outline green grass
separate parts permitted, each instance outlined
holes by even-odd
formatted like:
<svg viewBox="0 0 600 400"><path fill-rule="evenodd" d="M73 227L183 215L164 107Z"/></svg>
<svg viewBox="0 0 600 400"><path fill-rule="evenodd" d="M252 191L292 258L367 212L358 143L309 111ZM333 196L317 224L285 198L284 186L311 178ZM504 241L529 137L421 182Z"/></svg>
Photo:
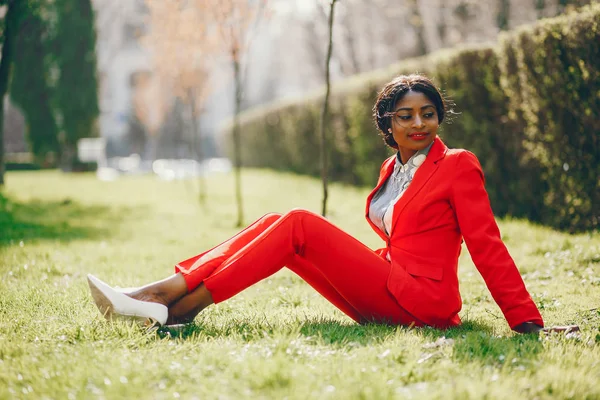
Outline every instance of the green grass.
<svg viewBox="0 0 600 400"><path fill-rule="evenodd" d="M206 208L197 205L194 181L164 182L152 177L131 177L112 182L97 182L92 174L70 175L47 171L10 173L0 201L0 398L159 398L235 399L286 398L290 399L487 398L600 398L600 237L598 233L573 236L516 220L500 220L500 231L548 325L575 323L583 329L578 337L513 335L465 251L460 260L460 280L464 303L461 327L445 331L376 325L359 326L333 307L287 269L222 304L207 309L184 332L148 331L123 322L107 323L100 316L89 295L85 276L89 271L117 286L136 286L172 273L174 264L224 240L236 232L231 175L214 176L208 182L210 193ZM247 223L270 211L284 212L294 206L319 211L321 198L319 181L286 174L252 170L244 173ZM365 190L336 185L331 188L331 220L370 246L379 248L382 243L363 220Z"/></svg>

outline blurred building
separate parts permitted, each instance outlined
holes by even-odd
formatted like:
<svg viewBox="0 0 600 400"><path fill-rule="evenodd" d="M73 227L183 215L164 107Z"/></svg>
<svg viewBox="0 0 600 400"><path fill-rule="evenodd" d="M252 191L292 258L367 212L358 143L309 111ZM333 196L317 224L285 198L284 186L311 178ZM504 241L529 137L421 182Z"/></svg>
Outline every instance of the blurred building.
<svg viewBox="0 0 600 400"><path fill-rule="evenodd" d="M141 46L140 39L144 32L147 10L143 0L92 0L96 15L98 72L99 90L100 119L99 123L101 134L113 146L126 142L134 118L133 95L140 77L150 72L151 62L147 51Z"/></svg>

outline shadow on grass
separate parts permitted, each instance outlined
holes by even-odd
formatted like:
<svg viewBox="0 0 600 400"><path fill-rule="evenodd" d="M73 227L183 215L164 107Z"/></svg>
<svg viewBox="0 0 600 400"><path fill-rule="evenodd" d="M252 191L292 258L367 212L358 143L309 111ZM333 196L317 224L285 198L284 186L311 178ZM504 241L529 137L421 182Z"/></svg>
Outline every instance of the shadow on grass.
<svg viewBox="0 0 600 400"><path fill-rule="evenodd" d="M336 345L366 345L384 341L391 336L401 332L408 334L412 332L434 341L441 337L456 337L468 332L489 334L491 328L475 323L469 323L451 330L442 330L431 328L416 328L377 323L359 324L349 321L345 323L332 319L322 318L303 321L268 321L262 318L248 320L232 318L225 324L217 325L208 324L198 321L173 327L165 326L160 328L158 332L176 338L184 339L197 335L203 335L209 337L218 337L239 336L248 341L279 333L296 333L306 337L318 337L322 343Z"/></svg>
<svg viewBox="0 0 600 400"><path fill-rule="evenodd" d="M163 337L179 338L184 340L199 335L215 338L236 336L244 341L252 341L272 335L285 334L299 335L318 338L326 344L337 345L346 345L350 343L364 345L377 341L381 341L393 334L399 329L405 329L390 325L378 324L359 325L351 322L344 324L334 320L324 319L301 321L274 321L270 322L264 319L247 320L232 318L226 323L217 326L196 321L192 323L174 327L164 326L158 330L158 334Z"/></svg>
<svg viewBox="0 0 600 400"><path fill-rule="evenodd" d="M462 325L442 331L431 328L424 328L423 332L426 337L430 337L433 342L443 337L454 340L453 351L453 359L458 362L466 362L479 361L485 364L501 365L506 363L517 367L535 360L543 349L543 345L538 334L516 334L504 337L495 335L492 327L473 321L465 321Z"/></svg>
<svg viewBox="0 0 600 400"><path fill-rule="evenodd" d="M303 335L313 337L319 337L324 343L329 344L346 345L351 344L365 345L376 342L381 342L400 329L408 331L409 328L400 327L392 325L371 323L361 325L352 323L346 324L341 324L337 321L321 320L323 321L309 321L303 324L300 331Z"/></svg>
<svg viewBox="0 0 600 400"><path fill-rule="evenodd" d="M508 365L517 367L528 364L536 360L538 356L543 350L543 345L537 334L517 335L509 337L497 337L479 332L471 332L456 340L453 351L453 358L459 362L468 362L476 360L486 364Z"/></svg>
<svg viewBox="0 0 600 400"><path fill-rule="evenodd" d="M544 347L537 334L500 337L494 335L492 327L473 321L466 321L460 326L445 330L427 327L423 328L412 328L381 324L355 325L357 324L342 325L335 321L324 321L319 323L310 322L303 324L300 333L309 336L318 336L326 343L331 344L346 345L351 344L366 345L383 342L399 332L409 335L413 332L424 337L431 344L442 339L453 339L453 360L460 362L469 362L477 360L487 364L501 364L505 362L521 365L525 362L535 359Z"/></svg>
<svg viewBox="0 0 600 400"><path fill-rule="evenodd" d="M61 201L50 202L34 201L23 203L15 201L1 193L0 195L0 247L17 244L22 241L52 240L67 241L82 239L106 238L118 231L118 224L123 221L125 214L127 210L117 211L105 206L85 206L77 203L67 198Z"/></svg>
<svg viewBox="0 0 600 400"><path fill-rule="evenodd" d="M299 326L287 328L279 324L275 329L269 323L256 321L246 322L240 321L222 326L207 326L194 323L180 326L176 329L161 327L158 332L159 336L186 340L200 335L212 338L237 336L244 341L258 340L266 335L276 335L276 332L292 333L296 332L302 336L319 338L319 342L334 346L365 346L382 343L401 332L423 336L428 342L429 346L442 338L453 340L452 360L462 364L478 361L484 364L517 368L528 365L534 361L543 350L543 345L537 334L502 337L495 336L491 327L476 322L466 321L460 326L446 330L430 328L412 328L381 324L370 324L360 325L351 323L343 324L334 320L302 321Z"/></svg>

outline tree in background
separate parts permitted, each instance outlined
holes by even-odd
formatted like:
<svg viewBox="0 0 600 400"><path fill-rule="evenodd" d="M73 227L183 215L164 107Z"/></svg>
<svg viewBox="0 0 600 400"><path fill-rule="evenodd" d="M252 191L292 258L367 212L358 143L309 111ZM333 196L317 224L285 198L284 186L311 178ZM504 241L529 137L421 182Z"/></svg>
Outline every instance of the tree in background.
<svg viewBox="0 0 600 400"><path fill-rule="evenodd" d="M422 17L419 5L419 0L408 0L407 2L410 10L410 14L409 23L414 29L415 34L417 39L416 54L418 56L427 54L428 52L427 42L425 38L425 22Z"/></svg>
<svg viewBox="0 0 600 400"><path fill-rule="evenodd" d="M130 120L138 120L144 131L145 143L145 147L142 153L149 159L155 159L158 148L158 133L165 119L167 110L169 108L170 94L160 80L151 71L139 71L131 75L130 80L132 87L131 103L133 112Z"/></svg>
<svg viewBox="0 0 600 400"><path fill-rule="evenodd" d="M143 155L146 148L147 142L147 138L146 127L140 120L137 113L132 113L128 121L128 133L127 138L128 150L129 154L134 154Z"/></svg>
<svg viewBox="0 0 600 400"><path fill-rule="evenodd" d="M2 50L0 62L0 185L4 185L4 174L5 170L4 163L4 134L3 130L4 124L4 98L7 92L12 68L14 53L14 46L20 23L23 18L27 14L29 6L28 2L24 0L0 0L0 6L4 7L5 12L2 19Z"/></svg>
<svg viewBox="0 0 600 400"><path fill-rule="evenodd" d="M234 113L232 134L233 140L235 187L235 194L237 206L237 219L236 226L241 227L244 223L243 204L241 182L241 170L242 162L241 158L240 115L244 86L246 79L247 56L255 32L260 21L263 16L267 0L260 0L253 2L246 0L204 0L208 6L219 34L220 41L223 45L223 50L227 55L232 68L235 95L234 100Z"/></svg>
<svg viewBox="0 0 600 400"><path fill-rule="evenodd" d="M327 13L326 4L318 0L315 9L314 13L311 17L303 21L305 38L304 43L306 47L308 57L305 60L305 62L310 62L319 72L320 83L325 76L322 69L325 64L327 55L326 54L327 50L323 45L328 18ZM285 41L287 44L287 39Z"/></svg>
<svg viewBox="0 0 600 400"><path fill-rule="evenodd" d="M54 83L56 89L54 99L60 129L59 140L61 151L61 167L66 171L72 170L76 159L76 144L79 138L97 136L97 122L99 111L97 92L96 57L95 51L96 43L95 22L94 13L90 0L54 0L54 7L56 14L55 33L52 38L51 54L53 63L59 75Z"/></svg>
<svg viewBox="0 0 600 400"><path fill-rule="evenodd" d="M321 174L323 186L322 214L325 218L326 214L328 193L328 175L327 152L327 134L329 105L330 89L330 64L333 46L333 26L335 6L337 0L331 0L330 4L328 21L329 33L328 47L325 68L325 74L326 90L321 117L320 125L321 147L320 151L321 167Z"/></svg>
<svg viewBox="0 0 600 400"><path fill-rule="evenodd" d="M204 104L212 88L209 82L210 72L210 63L215 59L216 44L213 36L209 31L209 3L204 0L195 0L191 1L183 0L145 0L150 12L149 16L151 27L149 34L144 40L147 47L151 50L154 60L154 67L160 84L169 88L172 93L162 93L169 98L173 96L180 99L188 110L189 124L191 128L192 149L198 161L202 161L203 157L202 137L198 121L203 109ZM206 184L203 174L199 174L199 200L201 204L206 205Z"/></svg>
<svg viewBox="0 0 600 400"><path fill-rule="evenodd" d="M36 162L43 164L49 153L60 153L64 170L71 170L75 159L75 146L78 138L96 135L95 124L99 113L97 95L94 19L90 0L56 0L51 2L42 0L0 0L0 5L5 6L2 61L0 67L0 95L3 99L9 88L11 97L25 115L27 127L27 137ZM3 147L0 151L0 181L3 181ZM13 76L10 77L11 64L14 64ZM0 133L0 147L4 136Z"/></svg>
<svg viewBox="0 0 600 400"><path fill-rule="evenodd" d="M58 130L52 105L52 90L49 85L49 67L47 57L47 43L44 39L48 34L48 26L41 16L48 13L47 4L36 0L29 0L29 13L22 19L15 43L15 48L20 49L14 55L14 68L10 86L10 94L13 101L23 112L26 122L26 135L36 162L41 165L45 164L48 154L59 154Z"/></svg>
<svg viewBox="0 0 600 400"><path fill-rule="evenodd" d="M190 158L192 144L188 134L191 130L188 125L187 115L186 108L181 99L175 98L171 106L166 113L158 135L157 158Z"/></svg>
<svg viewBox="0 0 600 400"><path fill-rule="evenodd" d="M507 30L509 25L510 5L510 0L498 0L498 4L497 7L498 11L497 16L497 25L500 30Z"/></svg>

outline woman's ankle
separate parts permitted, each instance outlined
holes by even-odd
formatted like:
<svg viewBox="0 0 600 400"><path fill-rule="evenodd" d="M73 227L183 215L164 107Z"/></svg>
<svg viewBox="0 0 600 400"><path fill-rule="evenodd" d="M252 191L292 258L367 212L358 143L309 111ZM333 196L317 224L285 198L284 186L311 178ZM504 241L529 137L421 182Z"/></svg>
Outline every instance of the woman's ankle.
<svg viewBox="0 0 600 400"><path fill-rule="evenodd" d="M168 307L169 305L169 301L162 294L158 293L153 293L144 289L140 289L142 290L138 290L128 293L124 293L128 296L137 300L162 304Z"/></svg>
<svg viewBox="0 0 600 400"><path fill-rule="evenodd" d="M187 294L187 284L181 273L178 273L162 280L154 282L137 289L137 290L126 294L135 299L143 301L154 302L169 306L176 302Z"/></svg>

